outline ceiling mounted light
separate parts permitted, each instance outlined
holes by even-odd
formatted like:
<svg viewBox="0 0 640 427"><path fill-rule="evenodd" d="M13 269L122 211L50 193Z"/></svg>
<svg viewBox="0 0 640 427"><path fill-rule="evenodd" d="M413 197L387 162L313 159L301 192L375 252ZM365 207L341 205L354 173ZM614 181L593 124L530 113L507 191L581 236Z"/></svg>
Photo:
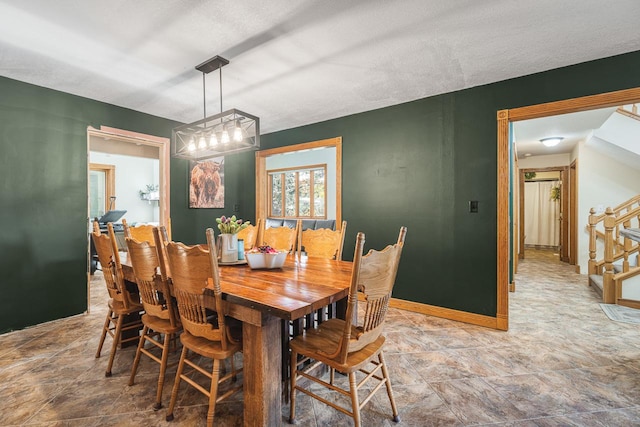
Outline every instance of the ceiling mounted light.
<svg viewBox="0 0 640 427"><path fill-rule="evenodd" d="M547 147L552 147L557 145L565 138L561 137L550 137L548 138L539 139L541 140L539 141Z"/></svg>
<svg viewBox="0 0 640 427"><path fill-rule="evenodd" d="M259 118L235 109L223 111L222 94L222 67L230 62L220 56L216 56L195 67L198 71L202 71L203 81L204 118L198 121L176 127L172 130L173 150L173 157L195 160L200 160L227 154L258 149L260 145L259 124ZM220 113L207 117L206 112L206 101L205 80L206 74L219 69L220 76L219 80L220 98ZM230 138L229 131L233 131L232 138Z"/></svg>

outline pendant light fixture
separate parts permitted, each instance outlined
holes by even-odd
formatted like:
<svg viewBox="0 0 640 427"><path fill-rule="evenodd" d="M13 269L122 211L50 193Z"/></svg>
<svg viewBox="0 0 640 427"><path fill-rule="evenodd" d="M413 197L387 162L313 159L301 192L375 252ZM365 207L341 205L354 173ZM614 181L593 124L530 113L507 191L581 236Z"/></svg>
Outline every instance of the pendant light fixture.
<svg viewBox="0 0 640 427"><path fill-rule="evenodd" d="M176 127L172 130L173 150L173 157L194 160L200 160L233 153L258 149L260 145L259 124L259 118L236 109L223 111L222 80L222 67L228 64L228 60L219 56L216 56L195 67L198 71L202 71L203 81L204 118L198 121ZM219 69L220 113L207 117L206 112L206 74Z"/></svg>

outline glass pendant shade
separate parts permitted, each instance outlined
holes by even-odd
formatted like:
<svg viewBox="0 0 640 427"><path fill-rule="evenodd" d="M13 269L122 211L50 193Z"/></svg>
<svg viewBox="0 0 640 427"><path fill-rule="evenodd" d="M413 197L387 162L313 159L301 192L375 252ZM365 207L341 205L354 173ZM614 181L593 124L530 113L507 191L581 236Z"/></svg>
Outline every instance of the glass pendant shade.
<svg viewBox="0 0 640 427"><path fill-rule="evenodd" d="M221 143L224 144L228 144L230 140L228 132L225 128L222 132L221 139Z"/></svg>

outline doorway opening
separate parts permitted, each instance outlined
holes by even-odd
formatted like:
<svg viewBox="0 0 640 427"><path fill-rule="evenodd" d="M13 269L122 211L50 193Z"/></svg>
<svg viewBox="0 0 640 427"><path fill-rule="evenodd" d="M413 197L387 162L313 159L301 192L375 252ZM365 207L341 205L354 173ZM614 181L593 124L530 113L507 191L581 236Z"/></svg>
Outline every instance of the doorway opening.
<svg viewBox="0 0 640 427"><path fill-rule="evenodd" d="M570 249L569 236L573 230L569 227L568 208L571 197L569 196L570 186L566 185L568 181L568 167L547 167L545 168L531 168L519 170L519 222L519 231L518 258L523 260L527 249L535 249L550 250L558 256L560 262L568 262Z"/></svg>
<svg viewBox="0 0 640 427"><path fill-rule="evenodd" d="M167 138L133 132L109 127L101 126L99 130L88 126L87 133L87 173L88 177L87 200L87 287L87 311L90 311L90 286L92 263L90 233L92 229L92 222L96 216L117 209L128 210L124 203L118 203L129 197L133 198L142 205L148 204L153 208L147 217L139 216L147 222L155 222L169 227L170 219L170 140ZM147 168L158 182L145 182L142 186L137 183L123 191L118 189L116 172L122 176L128 172L121 171L111 162L103 161L110 156L126 160L132 169ZM118 198L118 192L127 192L126 197ZM153 200L148 195L152 186L154 191ZM101 160L97 162L92 162L92 155ZM125 184L129 179L124 179Z"/></svg>
<svg viewBox="0 0 640 427"><path fill-rule="evenodd" d="M498 173L497 192L497 290L497 308L496 317L498 329L507 330L509 321L508 313L509 309L509 300L508 295L511 282L510 272L517 262L517 256L514 256L515 239L510 239L510 226L513 214L509 214L514 205L515 201L510 193L511 171L509 167L514 161L510 138L510 129L513 122L608 107L616 107L622 105L634 104L640 102L640 88L624 90L595 95L506 110L500 110L497 114Z"/></svg>

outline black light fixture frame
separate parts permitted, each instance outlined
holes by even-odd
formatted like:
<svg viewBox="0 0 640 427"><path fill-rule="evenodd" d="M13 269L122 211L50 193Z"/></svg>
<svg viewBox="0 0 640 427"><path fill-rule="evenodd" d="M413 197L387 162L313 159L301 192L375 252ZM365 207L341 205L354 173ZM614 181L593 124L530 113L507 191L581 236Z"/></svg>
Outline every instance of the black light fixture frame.
<svg viewBox="0 0 640 427"><path fill-rule="evenodd" d="M173 150L173 157L195 160L200 160L243 151L256 150L260 147L260 135L259 118L252 115L236 109L222 111L222 75L221 68L230 62L226 59L217 55L194 68L203 73L203 92L204 118L195 122L176 127L172 130ZM220 68L220 113L206 117L206 102L205 75ZM208 142L212 132L218 134L224 129L239 125L242 129L244 137L242 141L231 140L225 144L221 143L219 137L217 145L211 147ZM205 137L206 147L198 147L198 142L201 137Z"/></svg>

